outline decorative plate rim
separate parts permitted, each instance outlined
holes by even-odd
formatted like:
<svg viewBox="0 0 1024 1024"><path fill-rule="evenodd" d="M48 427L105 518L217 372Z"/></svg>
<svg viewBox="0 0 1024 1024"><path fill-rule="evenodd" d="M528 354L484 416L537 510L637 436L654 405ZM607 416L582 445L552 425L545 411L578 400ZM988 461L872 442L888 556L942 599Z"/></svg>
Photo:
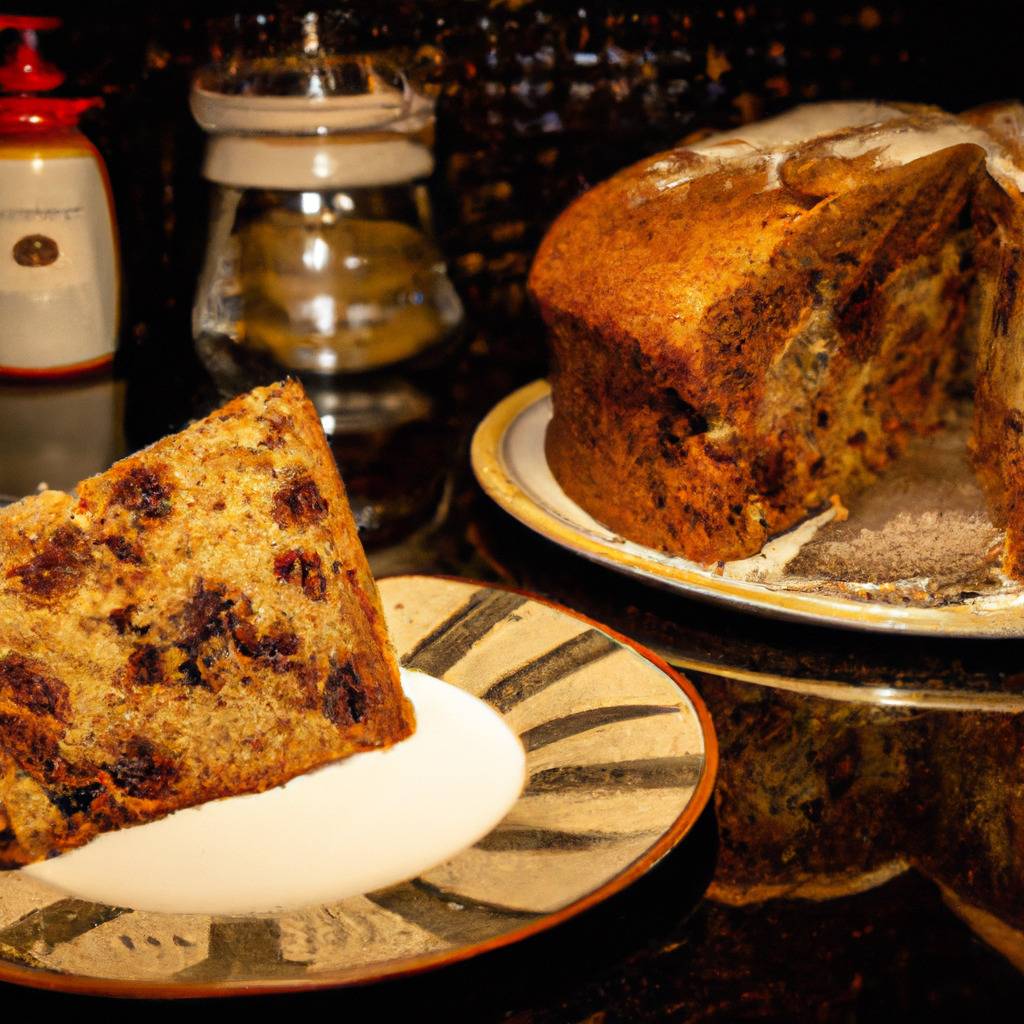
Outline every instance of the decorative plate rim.
<svg viewBox="0 0 1024 1024"><path fill-rule="evenodd" d="M180 1000L313 991L370 984L418 975L506 947L555 928L627 888L659 863L688 834L709 803L718 773L719 747L713 721L705 703L691 682L653 651L617 631L563 605L523 589L444 574L398 573L381 576L377 582L388 580L439 580L518 595L582 622L635 652L666 676L681 690L695 712L704 746L702 771L684 808L664 833L630 864L600 886L554 912L542 914L525 925L493 937L454 948L372 964L324 971L307 978L229 980L194 983L120 979L60 972L24 966L0 958L0 981L40 990L99 996ZM265 919L268 914L242 915Z"/></svg>
<svg viewBox="0 0 1024 1024"><path fill-rule="evenodd" d="M671 591L759 615L852 630L911 635L1018 640L1024 633L1024 613L1019 607L982 612L963 605L932 608L909 607L785 590L747 581L728 579L696 565L691 569L637 556L568 524L533 498L508 468L502 453L505 436L518 418L550 395L550 383L541 378L512 392L491 409L476 428L471 445L471 464L478 482L487 495L508 514L542 537L595 563Z"/></svg>

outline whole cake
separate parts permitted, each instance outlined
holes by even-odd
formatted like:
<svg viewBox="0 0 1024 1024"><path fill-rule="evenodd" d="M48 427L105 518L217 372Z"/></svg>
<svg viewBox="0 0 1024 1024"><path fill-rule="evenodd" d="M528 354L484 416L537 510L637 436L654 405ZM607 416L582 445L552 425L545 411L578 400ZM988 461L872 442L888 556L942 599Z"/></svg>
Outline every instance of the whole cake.
<svg viewBox="0 0 1024 1024"><path fill-rule="evenodd" d="M629 539L706 564L755 555L770 537L871 480L917 436L940 427L954 395L975 394L971 455L997 524L1006 528L1004 571L1024 578L1024 341L1019 284L1024 265L1024 106L1003 103L956 116L931 107L853 102L817 104L647 158L582 195L551 227L534 262L529 283L549 330L553 354L553 418L547 433L547 459L562 488L589 513Z"/></svg>
<svg viewBox="0 0 1024 1024"><path fill-rule="evenodd" d="M297 383L253 390L192 426L80 483L76 496L48 490L0 511L0 867L15 867L82 844L98 833L158 818L173 810L219 797L267 789L325 763L404 739L413 729L413 711L403 696L380 605L343 489L315 411Z"/></svg>

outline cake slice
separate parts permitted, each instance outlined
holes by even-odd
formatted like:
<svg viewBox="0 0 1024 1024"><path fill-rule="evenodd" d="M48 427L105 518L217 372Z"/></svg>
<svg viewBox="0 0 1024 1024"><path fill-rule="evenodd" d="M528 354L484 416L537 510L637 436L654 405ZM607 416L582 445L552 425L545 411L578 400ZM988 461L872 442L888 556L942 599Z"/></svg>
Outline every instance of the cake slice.
<svg viewBox="0 0 1024 1024"><path fill-rule="evenodd" d="M263 790L354 752L389 746L411 734L413 711L404 697L376 591L343 489L315 411L298 384L288 381L244 395L179 434L167 438L79 485L76 497L48 490L0 511L0 867L15 867L81 845L102 832L159 818L172 811L219 797Z"/></svg>

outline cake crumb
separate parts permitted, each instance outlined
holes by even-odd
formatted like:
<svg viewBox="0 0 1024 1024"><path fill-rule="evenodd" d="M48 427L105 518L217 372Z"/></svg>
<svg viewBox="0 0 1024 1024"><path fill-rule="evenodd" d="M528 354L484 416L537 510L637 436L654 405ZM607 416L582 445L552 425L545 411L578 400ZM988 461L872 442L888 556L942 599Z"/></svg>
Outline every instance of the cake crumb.
<svg viewBox="0 0 1024 1024"><path fill-rule="evenodd" d="M848 510L837 493L829 498L836 515L785 565L785 578L799 577L828 589L842 584L873 584L875 595L883 599L890 593L912 602L929 601L948 592L984 592L1000 585L995 572L1003 534L993 523L966 457L966 425L956 424L954 429L913 442L908 451L871 487L853 496Z"/></svg>

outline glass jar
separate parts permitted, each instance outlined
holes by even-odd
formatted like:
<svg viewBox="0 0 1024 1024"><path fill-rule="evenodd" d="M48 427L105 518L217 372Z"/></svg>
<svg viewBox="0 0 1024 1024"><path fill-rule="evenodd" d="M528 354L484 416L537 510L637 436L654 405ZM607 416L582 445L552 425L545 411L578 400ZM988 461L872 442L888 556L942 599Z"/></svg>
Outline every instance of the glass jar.
<svg viewBox="0 0 1024 1024"><path fill-rule="evenodd" d="M462 307L433 237L426 181L433 169L434 104L394 65L379 56L329 53L321 44L316 15L307 15L300 45L270 54L234 55L197 74L190 106L198 123L209 135L203 172L213 188L207 251L192 315L197 349L225 393L236 392L282 370L317 375L357 374L406 361L454 336L462 320Z"/></svg>
<svg viewBox="0 0 1024 1024"><path fill-rule="evenodd" d="M451 360L464 312L434 238L427 182L433 170L434 102L393 63L382 56L333 52L322 15L278 15L233 18L218 61L195 76L191 96L192 114L208 134L203 174L211 186L211 218L206 252L193 309L193 331L198 353L224 399L288 375L298 376L313 401L343 477L364 544L371 548L388 547L443 516L456 442L451 417Z"/></svg>

